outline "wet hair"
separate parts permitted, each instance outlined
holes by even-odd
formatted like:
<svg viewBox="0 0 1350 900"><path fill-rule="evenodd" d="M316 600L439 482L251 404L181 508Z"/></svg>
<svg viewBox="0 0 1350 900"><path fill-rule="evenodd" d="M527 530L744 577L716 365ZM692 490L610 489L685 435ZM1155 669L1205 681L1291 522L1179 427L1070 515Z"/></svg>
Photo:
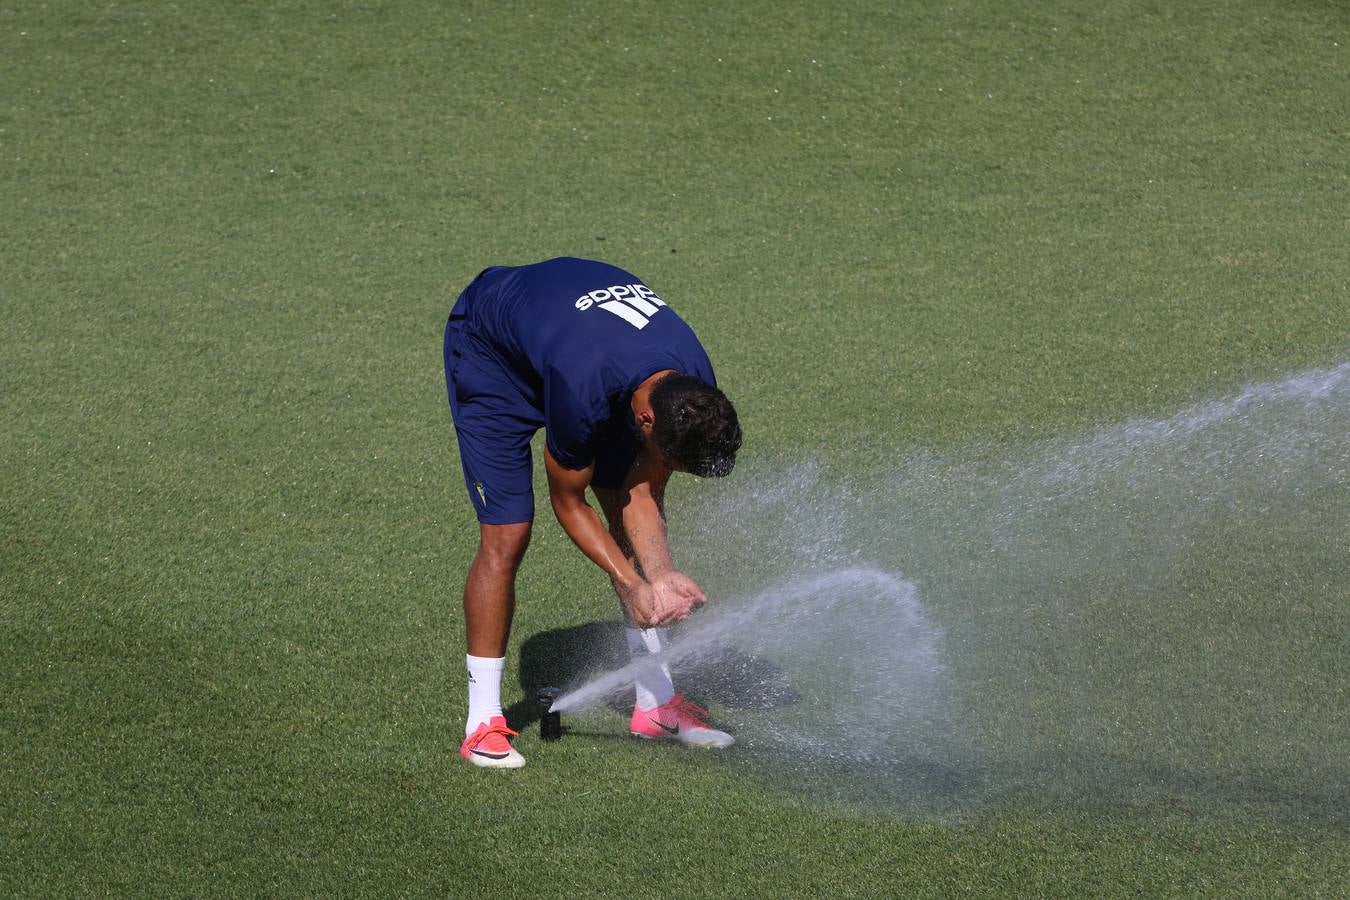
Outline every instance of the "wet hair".
<svg viewBox="0 0 1350 900"><path fill-rule="evenodd" d="M650 400L654 416L652 436L654 444L664 453L678 462L691 473L700 477L721 477L729 474L734 466L736 454L742 443L742 434L734 407L719 389L692 375L676 372L659 380L652 388Z"/></svg>

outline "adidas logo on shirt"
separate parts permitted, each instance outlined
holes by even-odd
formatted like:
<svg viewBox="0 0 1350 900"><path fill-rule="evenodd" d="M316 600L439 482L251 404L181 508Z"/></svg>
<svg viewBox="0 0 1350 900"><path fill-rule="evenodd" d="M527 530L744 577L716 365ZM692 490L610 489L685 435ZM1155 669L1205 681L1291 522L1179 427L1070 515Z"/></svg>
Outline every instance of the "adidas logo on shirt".
<svg viewBox="0 0 1350 900"><path fill-rule="evenodd" d="M575 303L576 310L585 311L595 306L621 318L638 329L644 328L659 309L667 304L649 288L642 284L616 285L591 291L578 298Z"/></svg>

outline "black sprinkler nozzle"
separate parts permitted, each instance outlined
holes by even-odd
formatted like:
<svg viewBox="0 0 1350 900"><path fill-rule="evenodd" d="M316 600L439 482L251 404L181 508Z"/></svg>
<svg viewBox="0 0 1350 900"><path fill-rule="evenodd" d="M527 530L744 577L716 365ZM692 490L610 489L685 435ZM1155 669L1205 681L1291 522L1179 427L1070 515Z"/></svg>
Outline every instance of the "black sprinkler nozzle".
<svg viewBox="0 0 1350 900"><path fill-rule="evenodd" d="M552 705L563 692L557 687L545 687L538 690L537 695L540 712L540 736L541 740L550 742L559 740L561 736L561 726L560 713L551 710Z"/></svg>

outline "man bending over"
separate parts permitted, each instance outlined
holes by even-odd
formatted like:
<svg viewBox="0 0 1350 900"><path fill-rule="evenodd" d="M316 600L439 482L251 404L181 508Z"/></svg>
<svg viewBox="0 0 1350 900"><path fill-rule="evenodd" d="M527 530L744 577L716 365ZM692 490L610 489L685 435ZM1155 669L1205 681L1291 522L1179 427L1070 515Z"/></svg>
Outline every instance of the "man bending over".
<svg viewBox="0 0 1350 900"><path fill-rule="evenodd" d="M514 735L501 712L500 685L514 604L514 580L529 541L533 509L530 439L541 426L546 430L545 464L553 513L577 547L608 575L624 610L629 648L634 657L662 652L666 626L684 619L707 601L699 586L675 568L667 545L663 492L673 471L718 478L731 472L742 437L735 410L716 384L710 360L689 326L636 276L600 261L560 258L525 266L487 268L461 293L448 320L444 348L447 387L466 484L480 524L480 542L464 590L470 704L461 756L478 766L516 768L526 762L508 741ZM728 747L733 737L708 725L705 712L674 691L668 666L650 665L638 675L630 729L636 736L708 747ZM586 500L589 487L604 513L604 524Z"/></svg>

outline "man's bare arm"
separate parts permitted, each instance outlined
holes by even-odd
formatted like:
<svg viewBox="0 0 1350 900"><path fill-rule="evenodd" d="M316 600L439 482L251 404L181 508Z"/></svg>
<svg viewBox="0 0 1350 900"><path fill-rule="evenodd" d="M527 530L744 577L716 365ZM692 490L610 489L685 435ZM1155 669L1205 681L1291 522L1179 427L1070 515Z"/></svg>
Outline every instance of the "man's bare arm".
<svg viewBox="0 0 1350 900"><path fill-rule="evenodd" d="M593 466L578 470L566 469L545 449L545 460L552 506L559 523L581 551L609 575L620 598L634 622L643 627L669 624L688 614L678 608L668 608L659 601L651 585L639 574L586 500L585 493L593 475Z"/></svg>
<svg viewBox="0 0 1350 900"><path fill-rule="evenodd" d="M675 568L669 550L666 521L664 514L664 494L671 470L652 454L643 449L638 455L621 491L622 504L621 519L631 547L646 578L650 580Z"/></svg>
<svg viewBox="0 0 1350 900"><path fill-rule="evenodd" d="M663 502L665 489L672 470L661 458L644 448L639 454L621 492L623 504L621 518L629 543L645 577L653 587L662 605L679 607L684 611L681 618L706 603L706 596L698 585L675 568L669 548Z"/></svg>

